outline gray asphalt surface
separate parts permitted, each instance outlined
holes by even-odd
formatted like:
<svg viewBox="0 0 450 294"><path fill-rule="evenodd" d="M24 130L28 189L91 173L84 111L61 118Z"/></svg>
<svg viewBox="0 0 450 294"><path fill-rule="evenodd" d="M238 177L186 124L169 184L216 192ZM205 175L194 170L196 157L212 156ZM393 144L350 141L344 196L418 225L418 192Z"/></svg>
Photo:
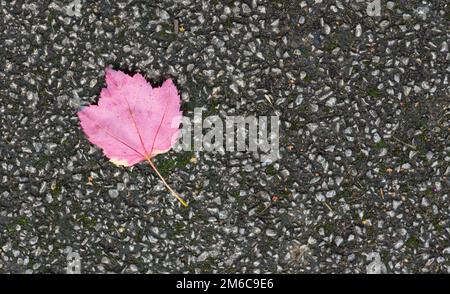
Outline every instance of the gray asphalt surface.
<svg viewBox="0 0 450 294"><path fill-rule="evenodd" d="M151 4L146 1L14 1L0 1L0 273L65 273L70 253L81 256L81 272L148 273L355 273L378 272L401 273L450 273L449 128L450 80L450 4L446 1L381 1L380 16L366 14L367 1L259 1L167 1ZM87 140L80 129L76 113L81 106L97 102L106 67L142 73L155 85L171 76L181 92L184 115L191 116L194 107L204 107L204 114L229 115L281 115L280 144L281 159L265 167L252 153L170 152L157 157L156 164L177 192L187 198L190 208L184 208L170 195L148 165L143 163L131 168L115 167Z"/></svg>

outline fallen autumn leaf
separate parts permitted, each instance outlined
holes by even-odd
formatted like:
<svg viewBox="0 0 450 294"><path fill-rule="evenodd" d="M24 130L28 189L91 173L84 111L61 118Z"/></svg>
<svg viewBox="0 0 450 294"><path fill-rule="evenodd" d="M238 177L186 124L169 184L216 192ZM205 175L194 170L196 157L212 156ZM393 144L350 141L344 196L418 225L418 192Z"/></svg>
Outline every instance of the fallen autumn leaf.
<svg viewBox="0 0 450 294"><path fill-rule="evenodd" d="M82 109L78 114L82 128L90 142L101 148L106 156L116 165L131 166L144 160L148 162L172 194L186 207L187 203L168 185L155 166L151 159L158 154L165 153L173 147L179 135L179 127L182 116L180 109L180 97L176 88L172 81L168 79L158 88L153 88L140 73L130 76L118 70L106 69L106 83L107 87L102 89L98 105L91 105Z"/></svg>

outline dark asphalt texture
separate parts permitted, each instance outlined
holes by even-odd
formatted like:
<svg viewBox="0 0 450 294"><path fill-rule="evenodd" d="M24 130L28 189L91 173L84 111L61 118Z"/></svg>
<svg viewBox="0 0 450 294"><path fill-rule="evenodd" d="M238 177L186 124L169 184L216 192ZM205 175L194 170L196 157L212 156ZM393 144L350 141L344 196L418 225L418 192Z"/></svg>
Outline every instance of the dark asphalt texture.
<svg viewBox="0 0 450 294"><path fill-rule="evenodd" d="M167 1L25 1L0 1L0 273L66 273L70 256L78 255L82 273L367 273L450 273L449 123L450 113L450 4L446 1L381 1L380 16L366 14L368 1L348 0L261 1L199 1L189 0ZM124 169L109 163L100 150L89 143L81 131L76 113L82 106L95 103L104 84L104 70L109 67L144 74L155 86L170 76L181 92L183 114L191 118L195 107L203 107L204 115L229 115L280 116L280 159L270 164L262 164L258 156L250 152L170 152L158 156L154 161L176 191L188 200L189 208L182 207L168 192L147 163Z"/></svg>

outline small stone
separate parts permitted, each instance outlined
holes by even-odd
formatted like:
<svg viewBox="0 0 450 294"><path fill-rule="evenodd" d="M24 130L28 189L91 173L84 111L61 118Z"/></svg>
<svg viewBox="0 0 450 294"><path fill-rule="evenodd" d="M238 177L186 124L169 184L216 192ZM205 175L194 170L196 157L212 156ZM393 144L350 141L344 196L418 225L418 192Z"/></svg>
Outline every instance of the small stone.
<svg viewBox="0 0 450 294"><path fill-rule="evenodd" d="M330 190L332 191L328 191L326 194L326 197L329 198L331 198L335 196L336 195L336 191L334 190Z"/></svg>
<svg viewBox="0 0 450 294"><path fill-rule="evenodd" d="M393 203L393 209L396 210L402 203L402 201L398 201L394 200Z"/></svg>
<svg viewBox="0 0 450 294"><path fill-rule="evenodd" d="M276 231L275 231L271 229L267 229L265 233L266 233L267 236L271 237L275 237L277 235Z"/></svg>
<svg viewBox="0 0 450 294"><path fill-rule="evenodd" d="M252 12L251 9L247 4L243 3L242 6L242 10L243 14L250 14Z"/></svg>
<svg viewBox="0 0 450 294"><path fill-rule="evenodd" d="M387 268L381 260L380 256L377 252L377 255L373 261L366 267L366 270L367 274L383 274L387 273Z"/></svg>
<svg viewBox="0 0 450 294"><path fill-rule="evenodd" d="M356 27L355 31L355 35L356 37L360 37L362 34L362 27L359 23Z"/></svg>
<svg viewBox="0 0 450 294"><path fill-rule="evenodd" d="M323 29L324 29L324 33L327 35L329 35L331 31L331 27L327 24L324 24Z"/></svg>
<svg viewBox="0 0 450 294"><path fill-rule="evenodd" d="M373 136L373 139L375 143L379 143L381 140L381 138L379 134L377 133L376 132Z"/></svg>
<svg viewBox="0 0 450 294"><path fill-rule="evenodd" d="M309 123L306 125L310 132L314 132L318 127L318 124L314 123Z"/></svg>
<svg viewBox="0 0 450 294"><path fill-rule="evenodd" d="M337 247L339 247L342 242L343 242L343 238L339 236L337 236L334 241Z"/></svg>
<svg viewBox="0 0 450 294"><path fill-rule="evenodd" d="M303 100L304 100L303 95L299 94L296 99L295 102L295 103L297 106L301 104L302 104Z"/></svg>
<svg viewBox="0 0 450 294"><path fill-rule="evenodd" d="M198 262L202 262L206 260L209 256L209 252L206 252L206 251L202 253L198 256L197 260Z"/></svg>
<svg viewBox="0 0 450 294"><path fill-rule="evenodd" d="M330 107L334 107L336 103L336 98L334 97L330 97L332 98L329 98L325 104L326 106Z"/></svg>
<svg viewBox="0 0 450 294"><path fill-rule="evenodd" d="M36 236L34 237L29 240L29 242L31 245L35 245L38 241L38 237Z"/></svg>
<svg viewBox="0 0 450 294"><path fill-rule="evenodd" d="M118 190L114 189L110 189L108 192L109 196L112 198L117 198L119 194Z"/></svg>
<svg viewBox="0 0 450 294"><path fill-rule="evenodd" d="M390 22L388 20L384 20L380 22L379 26L383 29L387 28L389 26Z"/></svg>

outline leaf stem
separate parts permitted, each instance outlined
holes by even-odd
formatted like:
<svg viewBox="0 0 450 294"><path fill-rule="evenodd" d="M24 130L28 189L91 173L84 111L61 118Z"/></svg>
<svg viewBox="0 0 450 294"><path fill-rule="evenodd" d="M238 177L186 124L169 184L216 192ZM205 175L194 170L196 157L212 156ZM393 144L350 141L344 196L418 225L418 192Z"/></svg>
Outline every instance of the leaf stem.
<svg viewBox="0 0 450 294"><path fill-rule="evenodd" d="M162 176L159 172L156 167L148 156L146 159L149 163L150 165L162 181L167 188L175 198L176 198L186 207L188 207L188 205L174 190L170 187Z"/></svg>

